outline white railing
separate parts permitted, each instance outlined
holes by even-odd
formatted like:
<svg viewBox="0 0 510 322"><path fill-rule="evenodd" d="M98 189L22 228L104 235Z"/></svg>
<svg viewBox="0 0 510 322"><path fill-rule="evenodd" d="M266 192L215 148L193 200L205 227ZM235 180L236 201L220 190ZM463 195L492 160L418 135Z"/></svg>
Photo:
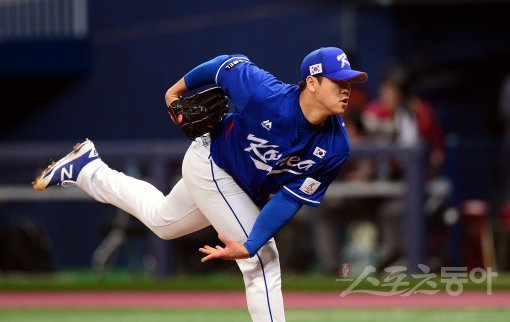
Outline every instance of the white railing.
<svg viewBox="0 0 510 322"><path fill-rule="evenodd" d="M403 162L404 181L399 183L381 182L362 184L348 184L340 182L334 184L328 191L327 199L337 199L342 197L377 196L401 196L405 198L406 212L404 225L406 233L406 243L409 267L417 269L419 263L423 263L425 256L425 194L429 188L425 182L424 171L424 156L422 147L409 148L390 145L380 145L364 144L352 146L351 158L372 158L379 160L396 157ZM188 140L165 140L159 141L153 141L95 142L105 160L125 163L148 164L148 171L147 180L162 190L168 185L169 171L177 169L189 144ZM46 160L62 154L75 142L61 143L40 143L0 144L0 166L25 165L34 165L34 161ZM32 190L27 181L24 186L4 185L0 182L1 202L18 201L35 201L80 200L88 200L87 196L75 189L70 190L66 195L61 192L40 194ZM445 192L439 196L447 196L450 190L449 185L443 186ZM437 191L439 186L429 186L433 191ZM169 167L170 162L175 166Z"/></svg>
<svg viewBox="0 0 510 322"><path fill-rule="evenodd" d="M31 39L82 38L86 36L88 32L88 26L87 17L88 13L87 6L87 0L0 0L0 41Z"/></svg>

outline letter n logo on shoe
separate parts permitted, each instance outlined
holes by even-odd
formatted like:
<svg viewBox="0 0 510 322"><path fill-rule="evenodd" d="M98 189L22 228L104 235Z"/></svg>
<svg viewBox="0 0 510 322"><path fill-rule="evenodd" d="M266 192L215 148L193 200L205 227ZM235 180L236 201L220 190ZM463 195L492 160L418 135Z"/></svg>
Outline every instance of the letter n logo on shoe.
<svg viewBox="0 0 510 322"><path fill-rule="evenodd" d="M65 167L62 168L61 175L61 181L64 181L66 176L68 180L69 179L72 179L73 167L72 163L69 168L69 172Z"/></svg>

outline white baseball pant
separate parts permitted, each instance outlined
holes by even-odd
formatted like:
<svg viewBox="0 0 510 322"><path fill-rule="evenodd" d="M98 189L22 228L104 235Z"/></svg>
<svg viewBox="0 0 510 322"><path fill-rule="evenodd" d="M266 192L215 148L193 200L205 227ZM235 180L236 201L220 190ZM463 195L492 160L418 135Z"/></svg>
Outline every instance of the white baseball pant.
<svg viewBox="0 0 510 322"><path fill-rule="evenodd" d="M82 169L76 184L99 202L111 204L133 215L162 239L174 239L212 225L216 231L235 241L245 242L260 211L248 196L224 170L217 166L209 156L209 138L203 137L193 141L184 157L182 168L182 177L167 196L147 182L130 177L110 168L100 159L95 160ZM279 258L275 242L273 238L250 259L236 260L244 279L248 307L252 320L258 322L276 322L285 321L284 308L281 287L281 276Z"/></svg>

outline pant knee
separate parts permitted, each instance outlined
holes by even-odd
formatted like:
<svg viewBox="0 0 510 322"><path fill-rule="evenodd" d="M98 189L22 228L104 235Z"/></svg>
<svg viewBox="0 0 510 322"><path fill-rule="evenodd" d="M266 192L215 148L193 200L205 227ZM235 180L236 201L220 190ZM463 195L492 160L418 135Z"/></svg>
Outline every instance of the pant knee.
<svg viewBox="0 0 510 322"><path fill-rule="evenodd" d="M166 240L171 240L176 238L176 237L172 232L171 230L165 227L161 227L156 226L152 227L151 226L151 230L161 239Z"/></svg>

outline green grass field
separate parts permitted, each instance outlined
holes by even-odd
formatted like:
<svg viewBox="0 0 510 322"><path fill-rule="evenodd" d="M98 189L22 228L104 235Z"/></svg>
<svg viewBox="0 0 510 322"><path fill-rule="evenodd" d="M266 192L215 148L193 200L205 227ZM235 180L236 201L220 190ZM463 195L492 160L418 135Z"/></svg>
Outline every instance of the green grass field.
<svg viewBox="0 0 510 322"><path fill-rule="evenodd" d="M52 274L34 275L0 275L0 292L47 291L53 292L66 291L89 291L114 290L121 291L140 290L164 290L168 291L187 290L244 290L241 275L219 274L211 274L192 276L178 276L157 280L145 275L136 275L118 271L99 278L89 271L70 271ZM0 322L114 322L180 322L223 322L227 321L244 322L251 321L246 309L206 309L202 308L184 309L140 309L136 308L108 309L92 309L18 308L1 308L0 313ZM462 308L437 308L433 309L389 308L302 309L286 309L287 322L376 322L380 321L401 322L457 322L505 322L510 321L510 302L509 307L504 309ZM283 288L287 291L341 291L343 284L335 282L336 276L306 275L286 275L283 280ZM510 290L510 274L500 274L493 282L493 290ZM465 285L465 290L484 290L486 285L469 283ZM364 285L365 289L371 289L370 285Z"/></svg>
<svg viewBox="0 0 510 322"><path fill-rule="evenodd" d="M9 322L102 322L181 322L222 322L227 321L246 322L250 321L247 311L242 309L228 310L207 310L203 309L181 310L157 309L78 309L1 309L0 314L0 321ZM510 309L436 309L432 310L416 309L339 309L299 310L293 309L287 311L287 322L372 322L382 321L401 322L445 322L480 322L484 321L497 322L506 322L510 320Z"/></svg>
<svg viewBox="0 0 510 322"><path fill-rule="evenodd" d="M116 290L120 291L139 290L158 290L165 291L188 290L245 290L241 274L214 273L195 275L185 275L181 274L161 279L155 279L149 276L141 274L133 274L123 271L110 272L99 278L89 270L76 270L55 273L26 275L8 274L0 275L0 291L71 291L94 290ZM300 275L282 274L282 288L287 291L341 291L350 284L337 282L338 276L316 275L312 274ZM497 277L492 280L492 290L510 290L510 273L500 273ZM464 284L464 290L478 290L482 291L486 289L486 283L476 283L468 282ZM374 290L374 286L365 281L359 285L359 289ZM407 279L411 287L421 280ZM440 278L431 279L441 286Z"/></svg>

